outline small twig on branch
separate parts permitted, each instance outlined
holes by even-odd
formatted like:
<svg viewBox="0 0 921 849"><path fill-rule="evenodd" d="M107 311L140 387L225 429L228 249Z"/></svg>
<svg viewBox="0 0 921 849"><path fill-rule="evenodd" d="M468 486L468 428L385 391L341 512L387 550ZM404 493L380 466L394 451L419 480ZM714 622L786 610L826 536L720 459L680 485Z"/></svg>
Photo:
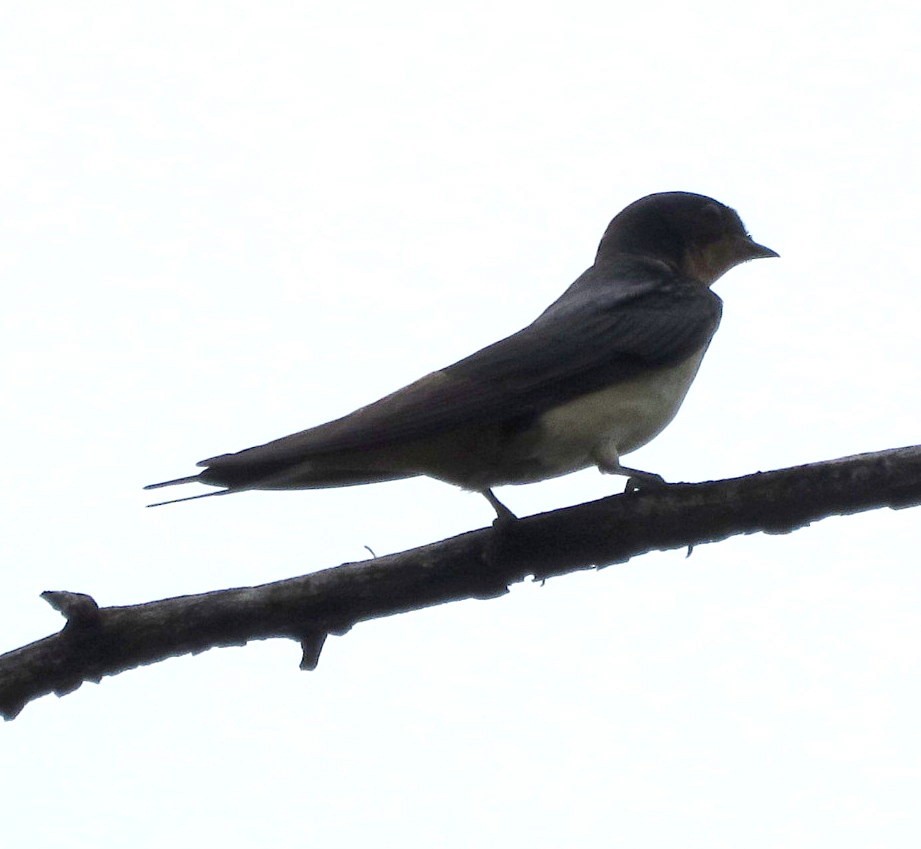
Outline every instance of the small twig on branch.
<svg viewBox="0 0 921 849"><path fill-rule="evenodd" d="M624 561L648 551L691 547L747 532L785 533L827 516L854 513L881 507L902 508L921 504L921 445L712 482L674 485L609 498L519 520L498 530L487 528L397 554L323 570L305 576L252 587L229 589L124 607L98 607L90 595L49 591L42 595L68 619L62 632L0 656L0 714L11 720L31 700L51 692L63 695L90 681L174 656L281 636L299 641L302 648L301 669L315 669L327 634L342 634L358 622L461 599L498 597L506 593L509 585L532 575L536 580Z"/></svg>

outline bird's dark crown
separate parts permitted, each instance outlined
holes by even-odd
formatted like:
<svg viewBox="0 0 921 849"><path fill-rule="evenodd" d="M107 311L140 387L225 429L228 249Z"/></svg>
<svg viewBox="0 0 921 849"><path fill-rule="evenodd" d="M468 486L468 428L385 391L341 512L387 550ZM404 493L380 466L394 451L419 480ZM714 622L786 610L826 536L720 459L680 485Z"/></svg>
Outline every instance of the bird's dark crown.
<svg viewBox="0 0 921 849"><path fill-rule="evenodd" d="M611 221L600 243L597 260L603 260L618 254L630 254L653 257L680 266L689 249L703 247L728 235L748 236L739 216L734 210L707 196L684 192L665 192L646 196L629 205Z"/></svg>
<svg viewBox="0 0 921 849"><path fill-rule="evenodd" d="M751 240L737 212L707 196L682 192L651 194L628 206L611 221L602 239L595 261L596 265L631 256L667 263L684 276L708 287L733 266L756 258L779 256L776 252Z"/></svg>

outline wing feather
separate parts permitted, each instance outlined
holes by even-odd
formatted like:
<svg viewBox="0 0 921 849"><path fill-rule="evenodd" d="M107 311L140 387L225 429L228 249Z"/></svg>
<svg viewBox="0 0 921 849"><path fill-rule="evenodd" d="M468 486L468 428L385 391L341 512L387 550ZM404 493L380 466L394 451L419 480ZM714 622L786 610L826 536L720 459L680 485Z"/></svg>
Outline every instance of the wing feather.
<svg viewBox="0 0 921 849"><path fill-rule="evenodd" d="M222 455L198 463L208 468L201 478L218 482L225 472L278 468L335 453L360 452L432 436L468 425L488 424L539 413L582 394L633 377L640 370L679 363L708 344L720 321L721 301L711 290L678 276L662 263L623 259L604 268L590 268L530 326L343 418L233 454Z"/></svg>

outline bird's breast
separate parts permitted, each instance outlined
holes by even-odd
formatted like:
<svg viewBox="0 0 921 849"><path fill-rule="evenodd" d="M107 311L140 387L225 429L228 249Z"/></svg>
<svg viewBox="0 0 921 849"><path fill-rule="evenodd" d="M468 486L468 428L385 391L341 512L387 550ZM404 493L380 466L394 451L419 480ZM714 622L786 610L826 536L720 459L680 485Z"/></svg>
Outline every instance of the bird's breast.
<svg viewBox="0 0 921 849"><path fill-rule="evenodd" d="M594 464L593 452L602 445L613 445L618 455L625 455L646 444L665 428L675 416L699 368L705 349L677 365L653 370L646 374L588 394L543 413L537 423L539 434L534 444L534 458L547 467L557 469L559 474Z"/></svg>

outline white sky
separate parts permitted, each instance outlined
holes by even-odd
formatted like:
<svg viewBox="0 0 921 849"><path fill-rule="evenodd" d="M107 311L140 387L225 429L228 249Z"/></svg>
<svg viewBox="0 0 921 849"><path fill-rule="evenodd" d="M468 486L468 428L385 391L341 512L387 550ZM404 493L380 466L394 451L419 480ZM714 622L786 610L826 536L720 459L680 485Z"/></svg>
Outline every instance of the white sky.
<svg viewBox="0 0 921 849"><path fill-rule="evenodd" d="M699 190L737 208L754 236L783 255L731 271L716 287L726 302L723 324L678 420L631 461L675 480L703 480L921 442L918 384L919 12L906 3L714 3L336 2L5 3L0 14L0 244L3 422L0 651L52 633L62 621L37 595L46 588L91 592L101 604L122 604L279 578L414 546L487 524L492 514L482 499L425 479L348 490L246 495L146 511L142 484L189 472L200 458L258 443L342 414L527 324L589 264L605 224L627 203L654 190ZM919 511L881 512L821 524L789 536L758 536L637 559L628 565L517 588L503 600L458 604L362 625L327 643L317 673L298 673L299 647L281 640L166 662L34 703L1 731L3 840L11 846L536 847L916 847L921 839ZM499 494L522 515L602 496L620 484L591 472Z"/></svg>

